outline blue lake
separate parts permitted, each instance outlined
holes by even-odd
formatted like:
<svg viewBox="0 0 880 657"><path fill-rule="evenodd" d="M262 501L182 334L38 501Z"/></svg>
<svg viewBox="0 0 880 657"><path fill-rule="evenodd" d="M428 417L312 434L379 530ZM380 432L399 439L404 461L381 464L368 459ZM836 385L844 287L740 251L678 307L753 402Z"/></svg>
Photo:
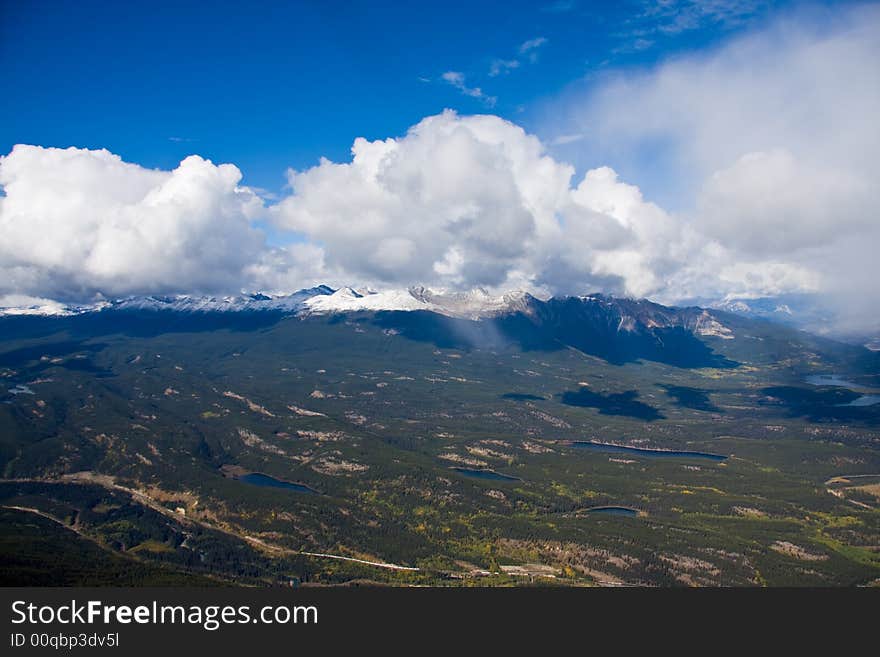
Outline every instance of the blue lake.
<svg viewBox="0 0 880 657"><path fill-rule="evenodd" d="M280 480L262 473L250 473L237 477L239 481L255 486L279 488L291 490L302 493L317 494L317 491L305 485Z"/></svg>
<svg viewBox="0 0 880 657"><path fill-rule="evenodd" d="M572 441L571 446L576 448L609 453L624 453L655 458L689 458L702 459L714 461L721 461L726 460L727 456L716 454L694 451L664 450L631 447L591 441Z"/></svg>
<svg viewBox="0 0 880 657"><path fill-rule="evenodd" d="M869 389L847 380L835 374L820 374L805 377L805 381L811 385L818 386L829 386L845 388L854 392L865 392L871 389ZM880 396L872 394L865 394L848 403L837 406L853 406L860 407L869 406L880 403Z"/></svg>
<svg viewBox="0 0 880 657"><path fill-rule="evenodd" d="M880 403L880 396L876 395L864 395L846 404L842 404L842 406L869 406Z"/></svg>
<svg viewBox="0 0 880 657"><path fill-rule="evenodd" d="M858 385L845 379L838 375L832 374L819 374L815 375L810 375L805 378L806 382L812 385L819 386L829 386L842 387L850 389L859 389Z"/></svg>
<svg viewBox="0 0 880 657"><path fill-rule="evenodd" d="M493 470L483 469L473 469L458 467L451 468L459 473L469 477L488 480L515 481L520 481L520 479L516 477L500 473Z"/></svg>
<svg viewBox="0 0 880 657"><path fill-rule="evenodd" d="M586 510L587 513L594 514L602 514L634 517L638 516L638 511L629 507L609 506L602 506L600 507L594 507Z"/></svg>

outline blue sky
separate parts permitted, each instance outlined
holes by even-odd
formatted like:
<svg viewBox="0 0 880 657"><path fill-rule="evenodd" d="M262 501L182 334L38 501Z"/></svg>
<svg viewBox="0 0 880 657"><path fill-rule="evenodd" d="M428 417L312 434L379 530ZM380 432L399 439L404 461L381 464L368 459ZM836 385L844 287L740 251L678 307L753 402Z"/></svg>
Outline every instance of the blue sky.
<svg viewBox="0 0 880 657"><path fill-rule="evenodd" d="M571 294L599 291L680 303L799 294L818 294L846 329L879 333L880 290L869 276L880 239L880 159L880 3L839 1L667 0L496 2L76 2L0 0L0 308L36 298L83 301L125 294L295 290L318 283L394 288L412 285Z"/></svg>
<svg viewBox="0 0 880 657"><path fill-rule="evenodd" d="M425 116L450 108L466 113L492 112L534 130L553 132L539 118L541 105L570 86L613 69L649 66L677 53L703 48L766 19L786 3L728 1L655 3L642 1L452 2L162 2L16 2L3 0L0 16L0 58L4 63L0 89L7 100L0 107L0 151L7 153L14 143L104 148L147 167L171 168L190 152L221 162L234 162L244 171L246 183L275 191L283 185L285 168L313 166L321 156L344 161L355 137L380 138L398 135ZM484 98L468 96L441 78L444 72L461 72L465 87L483 89ZM535 47L519 52L530 40Z"/></svg>

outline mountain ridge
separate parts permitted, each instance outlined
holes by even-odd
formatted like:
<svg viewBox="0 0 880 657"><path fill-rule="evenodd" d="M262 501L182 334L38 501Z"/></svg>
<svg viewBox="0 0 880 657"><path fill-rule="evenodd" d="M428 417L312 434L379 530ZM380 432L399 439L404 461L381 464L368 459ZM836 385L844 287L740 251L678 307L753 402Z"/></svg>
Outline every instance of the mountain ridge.
<svg viewBox="0 0 880 657"><path fill-rule="evenodd" d="M376 291L346 287L335 290L327 286L317 286L286 295L251 294L226 297L203 297L190 295L129 297L84 308L74 307L53 315L93 324L97 321L106 330L123 330L139 333L170 330L203 330L266 325L286 316L301 319L341 316L374 323L391 333L438 344L493 348L516 345L524 349L547 349L572 348L619 363L641 358L676 364L685 367L710 366L727 367L734 363L717 355L701 338L734 339L734 332L710 310L697 307L676 308L641 299L627 299L601 294L539 298L521 290L496 296L482 289L460 292L437 291L422 287L399 290Z"/></svg>
<svg viewBox="0 0 880 657"><path fill-rule="evenodd" d="M284 311L296 314L327 314L366 311L409 311L422 310L456 317L476 320L518 312L533 316L537 305L574 299L615 306L642 317L653 316L650 322L660 321L686 309L699 309L705 318L717 309L698 306L667 306L648 300L594 293L581 296L559 295L541 298L520 289L493 295L481 287L460 293L415 286L405 289L374 290L347 286L335 289L324 284L287 294L257 292L223 296L183 294L169 295L136 295L87 303L64 303L46 299L33 299L33 303L0 305L0 316L66 316L114 310L149 310L199 313L208 312ZM628 318L619 327L624 330L631 326L632 318ZM698 327L705 326L705 320Z"/></svg>

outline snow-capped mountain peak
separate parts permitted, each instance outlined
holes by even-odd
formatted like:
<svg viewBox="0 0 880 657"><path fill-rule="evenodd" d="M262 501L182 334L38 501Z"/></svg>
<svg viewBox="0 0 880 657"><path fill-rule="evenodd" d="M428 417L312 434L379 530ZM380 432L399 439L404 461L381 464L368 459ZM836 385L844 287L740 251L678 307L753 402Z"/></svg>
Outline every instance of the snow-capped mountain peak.
<svg viewBox="0 0 880 657"><path fill-rule="evenodd" d="M483 288L476 288L463 292L450 292L442 290L438 291L423 287L413 287L408 291L414 298L437 308L436 312L452 316L476 319L492 316L507 312L526 311L529 300L535 298L523 291L508 292L501 295L493 295Z"/></svg>
<svg viewBox="0 0 880 657"><path fill-rule="evenodd" d="M438 308L430 303L415 297L407 290L390 290L377 292L343 287L328 295L316 295L304 300L303 305L306 312L314 314L326 314L338 312L371 311L403 311L424 310L438 312Z"/></svg>
<svg viewBox="0 0 880 657"><path fill-rule="evenodd" d="M402 290L386 290L382 291L358 290L348 287L341 288L330 295L313 296L303 302L304 311L311 314L326 314L338 312L373 311L412 311L423 310L458 318L479 319L514 312L527 312L534 297L523 291L510 292L500 295L493 295L481 287L462 292L452 292L444 290L434 290L420 286Z"/></svg>

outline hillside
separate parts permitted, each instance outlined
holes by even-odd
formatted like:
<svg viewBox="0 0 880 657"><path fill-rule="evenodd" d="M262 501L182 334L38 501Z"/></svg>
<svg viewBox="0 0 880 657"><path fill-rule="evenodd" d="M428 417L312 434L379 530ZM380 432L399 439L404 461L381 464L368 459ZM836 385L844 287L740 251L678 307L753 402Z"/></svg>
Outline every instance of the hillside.
<svg viewBox="0 0 880 657"><path fill-rule="evenodd" d="M324 287L290 304L258 298L234 311L133 301L54 316L22 315L0 317L0 467L0 503L46 512L106 549L163 571L244 583L385 581L397 584L516 584L533 580L561 584L865 584L880 578L880 504L868 475L880 474L880 404L865 403L880 387L878 355L764 320L698 308L669 308L648 302L597 296L545 299L516 294L500 302L410 292L410 298L434 308L361 307L351 293L345 308L308 308L307 301L335 296ZM812 385L807 376L837 374L829 385Z"/></svg>

